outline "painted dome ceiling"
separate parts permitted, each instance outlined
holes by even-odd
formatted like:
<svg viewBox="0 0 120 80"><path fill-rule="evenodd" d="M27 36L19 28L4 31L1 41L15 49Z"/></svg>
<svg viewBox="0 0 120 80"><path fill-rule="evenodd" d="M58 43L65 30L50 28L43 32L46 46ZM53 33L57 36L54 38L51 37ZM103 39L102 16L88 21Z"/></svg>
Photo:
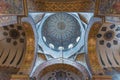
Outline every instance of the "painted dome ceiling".
<svg viewBox="0 0 120 80"><path fill-rule="evenodd" d="M0 46L1 44L0 49L0 54L1 52L0 57L0 66L13 67L17 67L19 68L21 63L21 59L22 60L25 53L26 39L26 37L25 32L23 26L24 28L24 25L18 24L9 24L11 25L1 26L0 29L0 37L1 35L0 40Z"/></svg>
<svg viewBox="0 0 120 80"><path fill-rule="evenodd" d="M97 35L97 44L98 48L97 50L98 56L102 66L105 67L116 67L120 66L120 61L119 63L120 59L119 50L120 41L119 43L120 35L120 25L118 24L108 23L104 23L99 31Z"/></svg>
<svg viewBox="0 0 120 80"><path fill-rule="evenodd" d="M80 29L80 25L76 18L75 18L71 15L67 13L55 13L57 14L53 14L46 19L43 24L42 27L41 32L42 30L41 35L42 33L43 42L50 48L56 51L66 51L76 46L80 39L81 32Z"/></svg>

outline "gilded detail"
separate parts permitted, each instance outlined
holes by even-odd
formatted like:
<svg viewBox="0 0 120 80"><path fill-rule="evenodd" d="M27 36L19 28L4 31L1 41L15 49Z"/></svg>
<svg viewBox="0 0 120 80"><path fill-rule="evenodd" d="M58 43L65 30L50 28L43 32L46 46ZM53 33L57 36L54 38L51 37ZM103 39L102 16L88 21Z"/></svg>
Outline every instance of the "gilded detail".
<svg viewBox="0 0 120 80"><path fill-rule="evenodd" d="M102 67L100 66L97 55L96 50L96 34L98 33L99 29L100 28L102 24L99 22L95 22L92 27L89 33L88 42L88 52L89 60L92 71L93 74L98 74L103 73Z"/></svg>
<svg viewBox="0 0 120 80"><path fill-rule="evenodd" d="M51 2L47 1L43 1L39 0L40 1L37 0L35 1L27 1L30 3L28 5L29 11L46 11L44 12L49 11L56 12L57 11L58 12L63 11L74 12L72 11L76 12L80 12L80 11L84 12L89 11L90 12L94 10L94 2L89 0L80 1L76 0L78 1L67 1L69 2L65 1L63 2L57 1L49 1Z"/></svg>

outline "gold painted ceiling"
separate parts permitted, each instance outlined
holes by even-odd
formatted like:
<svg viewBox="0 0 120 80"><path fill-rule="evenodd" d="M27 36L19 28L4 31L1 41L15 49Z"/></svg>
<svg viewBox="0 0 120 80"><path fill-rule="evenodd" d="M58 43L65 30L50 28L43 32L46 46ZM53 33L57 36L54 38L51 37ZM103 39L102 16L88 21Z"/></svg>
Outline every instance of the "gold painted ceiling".
<svg viewBox="0 0 120 80"><path fill-rule="evenodd" d="M34 12L32 11L38 12L42 11L43 12L61 12L59 11L63 12L67 11L68 12L81 12L79 11L84 12L90 12L94 10L94 6L95 4L93 0L28 0L27 3L28 3L28 7L29 11Z"/></svg>
<svg viewBox="0 0 120 80"><path fill-rule="evenodd" d="M37 1L50 2L69 2L80 1L84 1L82 0L35 0Z"/></svg>

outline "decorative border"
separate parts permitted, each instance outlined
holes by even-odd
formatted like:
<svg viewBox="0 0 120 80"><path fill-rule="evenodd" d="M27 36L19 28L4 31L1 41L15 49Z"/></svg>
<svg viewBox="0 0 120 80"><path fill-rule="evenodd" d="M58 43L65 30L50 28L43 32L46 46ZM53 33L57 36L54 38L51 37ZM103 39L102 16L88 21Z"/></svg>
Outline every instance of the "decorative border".
<svg viewBox="0 0 120 80"><path fill-rule="evenodd" d="M106 16L120 16L120 12L118 8L120 4L120 1L116 2L118 1L110 0L107 1L103 0L96 0L96 1L95 5L96 3L95 7L95 11L94 12L95 16L101 17ZM100 10L100 8L101 8L101 9ZM118 11L118 12L117 13L117 11Z"/></svg>
<svg viewBox="0 0 120 80"><path fill-rule="evenodd" d="M34 65L34 61L35 55L34 57L35 45L35 41L34 34L33 30L31 26L33 26L28 22L22 22L22 23L24 27L24 29L26 33L26 52L24 56L23 62L20 67L19 73L30 74L32 67L33 63Z"/></svg>
<svg viewBox="0 0 120 80"><path fill-rule="evenodd" d="M101 1L97 0L95 2L95 8L94 13L94 17L97 17L101 18L103 23L107 20L105 20L105 15L100 15L99 12L99 2Z"/></svg>
<svg viewBox="0 0 120 80"><path fill-rule="evenodd" d="M97 76L93 76L92 80L112 80L112 76L105 75L103 76L95 75Z"/></svg>
<svg viewBox="0 0 120 80"><path fill-rule="evenodd" d="M51 1L41 0L43 1L39 0L28 0L29 5L28 3L28 9L32 12L36 11L35 12L41 11L44 12L67 12L65 11L70 12L90 12L94 11L94 2L90 0L84 0L80 1L82 0L64 1L65 2L59 1Z"/></svg>
<svg viewBox="0 0 120 80"><path fill-rule="evenodd" d="M90 29L88 37L88 53L89 63L91 64L89 64L91 67L92 74L95 74L93 75L97 74L97 75L102 73L103 74L102 68L99 63L97 56L96 49L97 48L96 41L96 35L98 32L98 31L102 24L100 21L95 22L93 23L91 28Z"/></svg>
<svg viewBox="0 0 120 80"><path fill-rule="evenodd" d="M12 75L10 80L29 80L29 75Z"/></svg>
<svg viewBox="0 0 120 80"><path fill-rule="evenodd" d="M18 0L19 2L18 4L17 1L15 0L11 2L11 0L6 1L2 0L0 1L0 17L2 15L2 16L11 15L11 16L27 16L28 13L28 10L27 10L27 0ZM16 8L15 8L15 5L13 6L13 4L17 3L16 5ZM18 7L17 5L19 5ZM20 6L21 6L21 9ZM11 3L10 3L11 2Z"/></svg>

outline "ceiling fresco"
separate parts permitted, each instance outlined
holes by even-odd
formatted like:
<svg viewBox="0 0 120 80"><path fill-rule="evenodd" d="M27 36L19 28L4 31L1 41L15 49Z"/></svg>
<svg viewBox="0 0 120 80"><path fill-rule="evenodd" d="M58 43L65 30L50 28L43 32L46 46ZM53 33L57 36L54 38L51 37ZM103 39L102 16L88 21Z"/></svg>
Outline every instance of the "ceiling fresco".
<svg viewBox="0 0 120 80"><path fill-rule="evenodd" d="M119 14L120 12L119 6L120 4L120 0L96 0L95 14L95 15L102 16L120 16Z"/></svg>
<svg viewBox="0 0 120 80"><path fill-rule="evenodd" d="M119 80L120 70L120 55L119 53L120 25L119 26L120 18L118 17L108 17L104 18L105 22L102 23L98 18L94 17L94 13L95 5L96 0L38 0L13 0L15 1L7 0L1 0L0 3L0 61L0 80L3 79L10 80L10 76L14 73L26 75L27 74L33 80L37 79L38 80L86 80L90 80L92 77L92 75L97 76L105 75L112 76L112 80ZM106 14L106 13L110 16L114 14L116 15L120 12L118 8L119 6L119 0L111 1L113 0L104 0L109 3L104 3L104 1L99 5L98 5L100 10L100 14ZM97 17L101 17L98 14ZM18 23L20 19L20 24ZM106 11L105 13L105 9L107 9ZM28 6L28 11L27 9Z"/></svg>
<svg viewBox="0 0 120 80"><path fill-rule="evenodd" d="M0 0L0 15L26 15L27 11L26 13L27 6L26 8L26 2L25 1L27 0L14 0L16 1L12 0L13 1L9 0Z"/></svg>
<svg viewBox="0 0 120 80"><path fill-rule="evenodd" d="M47 11L54 12L60 12L60 11L64 12L68 11L66 12L90 12L94 11L95 2L91 0L73 0L75 1L71 0L66 0L68 1L64 0L58 0L60 1L56 0L27 0L28 4L28 10L31 12L35 11L33 12L40 12L38 11L45 12L49 12Z"/></svg>
<svg viewBox="0 0 120 80"><path fill-rule="evenodd" d="M10 25L5 25L0 27L0 37L1 35L0 40L0 73L1 71L0 75L0 79L10 80L11 73L12 74L16 74L19 70L23 59L25 54L26 48L25 50L26 44L26 34L23 27L24 27L23 25L19 24L8 24Z"/></svg>
<svg viewBox="0 0 120 80"><path fill-rule="evenodd" d="M96 75L103 74L104 74L104 70L103 72L102 68L99 63L97 56L96 47L97 47L96 44L96 34L98 33L99 29L102 24L100 21L98 21L94 23L93 24L90 30L88 38L88 54L89 58L88 56L90 65L91 66L92 74L98 74Z"/></svg>
<svg viewBox="0 0 120 80"><path fill-rule="evenodd" d="M120 65L119 60L120 62L119 57L119 46L118 48L119 44L120 32L119 34L120 29L119 25L110 23L104 23L99 31L97 35L97 45L98 47L97 52L99 56L99 59L101 63L102 67L106 68L109 67L119 67L119 63Z"/></svg>
<svg viewBox="0 0 120 80"><path fill-rule="evenodd" d="M1 38L0 39L0 46L1 44L0 49L1 52L0 57L0 64L4 66L5 65L9 67L9 66L13 66L16 67L20 65L18 64L20 64L24 54L25 50L24 47L25 49L26 40L25 33L23 29L23 25L16 24L12 24L10 25L4 26L0 28L1 32L0 33Z"/></svg>
<svg viewBox="0 0 120 80"><path fill-rule="evenodd" d="M78 76L79 75L77 75L72 72L67 71L63 70L55 70L57 71L53 71L48 73L40 79L38 80L45 80L43 79L50 80L67 80L65 79L72 80L83 80L84 79L82 74ZM80 76L80 77L79 78L79 76Z"/></svg>
<svg viewBox="0 0 120 80"><path fill-rule="evenodd" d="M17 17L15 16L0 16L0 26L3 26L11 24L17 23Z"/></svg>
<svg viewBox="0 0 120 80"><path fill-rule="evenodd" d="M81 33L80 26L79 22L71 15L66 13L56 13L58 14L54 14L47 18L43 24L41 32L43 39L44 43L50 48L57 51L65 51L70 49L77 45L78 41L79 43Z"/></svg>
<svg viewBox="0 0 120 80"><path fill-rule="evenodd" d="M79 15L76 13L46 13L41 21L39 21L36 25L37 30L38 28L37 32L39 37L39 43L38 41L39 48L38 52L41 53L43 53L47 56L45 57L58 58L62 57L67 58L75 54L80 53L84 53L85 44L84 43L84 38L85 30L87 27L85 22L80 21ZM30 14L31 16L34 14ZM58 52L57 53L57 54L54 53ZM45 46L42 46L43 45Z"/></svg>
<svg viewBox="0 0 120 80"><path fill-rule="evenodd" d="M36 62L31 75L34 79L34 75L36 74L36 70L38 74L39 73L37 69L42 65L42 63L46 62L46 61L50 64L52 64L51 60L58 59L60 59L60 63L62 64L61 60L66 59L73 61L76 61L72 63L78 64L77 63L83 66L87 70L89 75L90 75L89 70L86 63L86 57L85 59L86 53L85 48L85 36L87 28L88 28L87 25L89 22L91 16L92 18L92 14L82 13L69 13L65 12L53 13L45 13L41 12L43 13L30 13L31 18L36 22L36 27L35 27L37 31L38 37L37 36L38 44L38 56L39 56L36 60ZM39 18L37 17L40 16ZM55 61L54 62L55 64Z"/></svg>
<svg viewBox="0 0 120 80"><path fill-rule="evenodd" d="M51 72L65 71L67 73L72 72L70 73L76 74L77 77L78 75L78 80L82 78L86 79L90 79L90 76L88 70L85 68L86 67L81 64L77 63L73 63L72 61L65 59L63 59L64 63L63 65L61 62L61 60L57 59L53 59L53 60L45 62L42 64L38 66L40 67L37 67L37 68L33 74L33 77L36 77L37 80L41 79L41 78L46 76L46 78L52 77L53 78L55 77L51 75L48 76L45 75L48 75L50 73L51 74ZM53 62L54 60L54 64Z"/></svg>

